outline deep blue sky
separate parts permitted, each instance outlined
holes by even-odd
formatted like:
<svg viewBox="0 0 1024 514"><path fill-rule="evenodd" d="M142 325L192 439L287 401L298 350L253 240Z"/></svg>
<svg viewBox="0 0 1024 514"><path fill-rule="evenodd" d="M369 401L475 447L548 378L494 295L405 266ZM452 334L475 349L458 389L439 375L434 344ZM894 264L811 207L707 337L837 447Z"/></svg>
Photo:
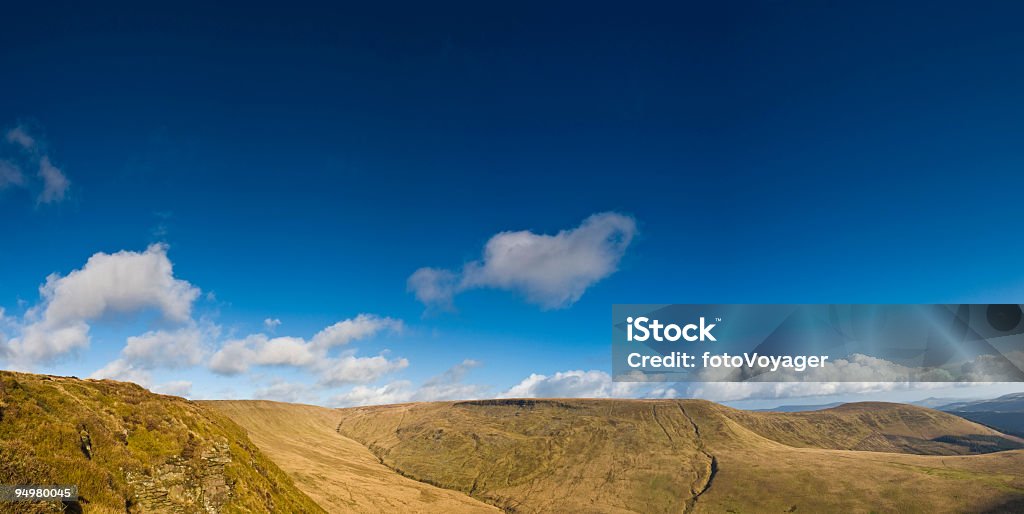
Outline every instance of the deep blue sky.
<svg viewBox="0 0 1024 514"><path fill-rule="evenodd" d="M1024 124L1024 6L1010 2L825 5L819 2L643 5L392 5L164 6L35 5L23 2L5 6L0 27L0 125L33 127L72 183L66 202L42 206L20 189L0 190L0 305L18 315L18 298L34 305L46 274L79 269L94 252L141 251L151 242L167 241L177 276L217 296L203 304L227 329L257 332L264 317L281 318L283 331L306 337L332 322L366 311L402 319L419 334L387 346L413 363L405 374L416 381L469 357L484 362L477 377L501 390L533 372L607 368L608 318L611 303L1017 301L1024 290L1022 219ZM423 265L452 268L477 257L488 238L505 229L555 233L603 210L632 215L640 227L618 270L566 309L544 311L505 291L471 291L457 297L458 312L422 318L423 308L405 289L408 276ZM101 341L96 332L92 349L101 365L119 351L123 336Z"/></svg>

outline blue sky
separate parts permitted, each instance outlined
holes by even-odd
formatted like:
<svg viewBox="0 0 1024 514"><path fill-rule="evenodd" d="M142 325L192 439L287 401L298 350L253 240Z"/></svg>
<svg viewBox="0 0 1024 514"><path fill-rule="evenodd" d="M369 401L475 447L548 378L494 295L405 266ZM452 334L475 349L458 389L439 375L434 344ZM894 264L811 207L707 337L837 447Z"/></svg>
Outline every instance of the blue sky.
<svg viewBox="0 0 1024 514"><path fill-rule="evenodd" d="M955 3L920 6L774 4L755 5L523 6L508 10L476 5L385 7L296 5L288 10L258 7L32 6L9 6L0 36L0 128L32 137L32 146L5 136L0 158L22 171L17 183L0 175L0 298L8 343L48 304L38 290L50 274L70 275L97 253L144 252L156 242L179 280L198 290L185 321L171 322L155 304L101 312L89 320L89 345L26 368L88 377L120 356L128 337L189 326L200 332L198 362L171 368L147 360L151 385L190 381L193 396L268 396L321 402L361 387L386 395L406 381L405 398L425 382L479 388L454 391L501 395L532 375L608 370L608 317L612 303L1019 302L1024 286L1021 228L1024 43L1017 26L1024 7L993 2L967 11ZM572 230L600 212L635 222L622 251L594 246L600 265L583 274L584 289L576 300L549 306L513 275L486 271L454 296L453 309L425 308L406 282L421 267L449 270L463 281L462 265L480 261L487 241L506 230L550 235ZM407 359L407 365L364 383L308 389L317 372L301 366L257 366L230 377L212 373L207 364L227 342L260 333L311 340L319 330L363 313L403 324L329 348L330 359L355 348L357 358ZM59 197L39 171L44 158L70 182ZM281 320L271 332L263 320Z"/></svg>

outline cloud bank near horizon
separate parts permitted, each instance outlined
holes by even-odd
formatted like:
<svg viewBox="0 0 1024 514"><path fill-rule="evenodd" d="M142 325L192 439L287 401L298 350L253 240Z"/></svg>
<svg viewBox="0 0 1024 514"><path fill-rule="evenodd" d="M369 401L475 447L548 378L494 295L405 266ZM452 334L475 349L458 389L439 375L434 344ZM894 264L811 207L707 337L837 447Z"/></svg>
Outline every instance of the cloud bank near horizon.
<svg viewBox="0 0 1024 514"><path fill-rule="evenodd" d="M20 368L68 359L90 348L93 326L113 317L145 318L156 326L125 338L118 355L89 376L132 381L166 394L193 395L193 382L179 379L158 383L152 378L156 370L200 370L218 377L243 377L253 384L251 397L346 406L417 401L478 399L487 397L664 398L703 398L716 401L821 397L983 385L977 384L873 382L675 383L616 382L603 370L572 369L544 374L529 373L517 383L503 387L466 381L470 373L486 364L478 359L466 358L418 384L406 379L387 379L413 366L412 362L385 349L374 355L361 356L353 343L388 336L401 336L406 326L400 319L365 313L332 323L308 337L276 334L284 324L272 316L255 323L264 330L242 336L228 335L215 321L196 315L197 304L207 297L199 287L176 275L167 244L152 244L144 250L93 254L82 267L63 275L51 274L39 288L39 301L17 316L0 309L0 360ZM877 363L855 360L841 364L854 381L900 375L903 371L879 375ZM287 381L276 371L293 371L307 381ZM573 242L586 224L562 234L562 238ZM988 363L972 363L980 377L988 371ZM603 265L589 268L609 270L607 256ZM582 237L590 248L593 236ZM472 268L488 266L487 259Z"/></svg>

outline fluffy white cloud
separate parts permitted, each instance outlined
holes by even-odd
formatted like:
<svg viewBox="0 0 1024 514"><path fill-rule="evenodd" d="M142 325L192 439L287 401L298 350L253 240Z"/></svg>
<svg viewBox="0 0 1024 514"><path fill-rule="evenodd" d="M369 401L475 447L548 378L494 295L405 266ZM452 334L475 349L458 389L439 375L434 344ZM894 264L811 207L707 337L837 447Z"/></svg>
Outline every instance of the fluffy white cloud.
<svg viewBox="0 0 1024 514"><path fill-rule="evenodd" d="M43 189L37 199L39 203L51 203L63 201L66 193L70 186L70 182L64 173L52 163L48 156L44 156L40 158L39 167L39 175L43 182Z"/></svg>
<svg viewBox="0 0 1024 514"><path fill-rule="evenodd" d="M88 378L97 379L109 379L136 383L144 387L150 387L152 382L150 372L136 367L124 359L116 359L90 375Z"/></svg>
<svg viewBox="0 0 1024 514"><path fill-rule="evenodd" d="M154 243L143 252L120 251L112 254L98 253L89 258L85 266L63 277L55 274L48 277L46 283L39 289L45 301L45 308L42 315L44 321L58 324L71 320L90 320L109 313L138 311L149 308L157 309L167 320L184 323L189 320L193 303L201 291L186 281L174 278L172 262L167 257L167 245Z"/></svg>
<svg viewBox="0 0 1024 514"><path fill-rule="evenodd" d="M33 151L36 147L36 142L35 138L31 136L26 128L20 125L6 131L6 138L7 141L20 147L25 150Z"/></svg>
<svg viewBox="0 0 1024 514"><path fill-rule="evenodd" d="M85 266L62 277L56 274L50 275L40 289L41 303L28 311L20 335L11 341L9 348L18 360L32 362L49 360L72 351L88 347L89 341L90 322L111 314L134 313L150 309L157 311L167 320L173 323L186 323L191 321L191 308L201 291L186 281L175 278L166 245L156 244L141 252L122 251L112 254L98 253L89 258Z"/></svg>
<svg viewBox="0 0 1024 514"><path fill-rule="evenodd" d="M954 384L943 382L823 382L710 382L691 384L686 391L686 396L705 399L719 402L756 399L776 399L874 393L916 389L931 389L949 387Z"/></svg>
<svg viewBox="0 0 1024 514"><path fill-rule="evenodd" d="M311 345L319 350L325 351L333 347L345 345L350 342L368 337L385 330L400 332L404 326L401 321L389 318L366 314L359 314L356 318L344 320L328 327L315 334L311 341Z"/></svg>
<svg viewBox="0 0 1024 514"><path fill-rule="evenodd" d="M407 280L407 290L413 292L418 301L430 307L446 310L452 309L454 296L458 290L458 275L450 270L425 267L415 271Z"/></svg>
<svg viewBox="0 0 1024 514"><path fill-rule="evenodd" d="M481 365L478 361L467 359L425 382L419 388L415 388L410 381L396 381L377 387L358 385L347 392L332 397L330 403L335 406L342 407L388 404L416 401L434 401L475 399L484 396L487 390L485 386L462 383L463 377L472 369Z"/></svg>
<svg viewBox="0 0 1024 514"><path fill-rule="evenodd" d="M845 358L826 361L825 366L797 371L792 368L781 368L773 372L766 368L735 367L708 368L702 369L698 379L705 382L718 381L793 382L896 382L913 381L917 382L930 381L953 381L955 376L945 369L929 369L913 368L897 364L887 360L860 354L853 354Z"/></svg>
<svg viewBox="0 0 1024 514"><path fill-rule="evenodd" d="M1024 369L1024 351L1008 352L1000 357L993 355L980 355L971 361L962 364L963 380L968 381L983 382L1016 381L1021 376L1021 369Z"/></svg>
<svg viewBox="0 0 1024 514"><path fill-rule="evenodd" d="M173 381L157 385L152 388L153 391L157 393L175 396L186 397L191 396L192 382L183 380L181 381Z"/></svg>
<svg viewBox="0 0 1024 514"><path fill-rule="evenodd" d="M646 397L645 391L651 388L648 384L633 382L614 382L608 373L596 370L584 371L580 369L571 371L557 372L550 376L538 374L532 374L528 377L499 396L505 398L613 398Z"/></svg>
<svg viewBox="0 0 1024 514"><path fill-rule="evenodd" d="M134 382L145 387L150 387L155 391L180 396L187 396L191 390L191 382L175 381L153 387L150 370L161 368L173 369L193 366L200 363L208 353L204 341L208 337L215 337L216 327L201 328L191 325L174 331L151 331L138 336L129 336L120 356L92 374L90 378L108 378L123 381Z"/></svg>
<svg viewBox="0 0 1024 514"><path fill-rule="evenodd" d="M393 362L381 356L364 358L358 358L351 354L336 358L329 357L329 350L352 341L369 337L384 331L400 331L403 325L399 320L367 314L360 314L354 318L341 321L318 332L310 341L297 337L277 337L271 338L264 334L254 334L241 339L227 341L211 358L209 368L217 373L227 375L243 373L253 366L288 366L308 368L322 374L326 383L355 383L375 380L381 374L404 368L408 364L403 358Z"/></svg>
<svg viewBox="0 0 1024 514"><path fill-rule="evenodd" d="M10 358L22 365L39 361L49 361L62 355L88 347L90 341L89 334L89 325L83 321L75 321L58 324L43 322L32 323L23 327L19 336L14 338L9 342Z"/></svg>
<svg viewBox="0 0 1024 514"><path fill-rule="evenodd" d="M8 159L0 160L0 189L8 185L29 186L21 170L36 167L38 171L38 177L41 182L41 190L36 200L40 204L56 203L64 200L71 183L63 171L56 166L49 155L45 151L45 144L41 143L40 139L32 135L26 127L20 125L6 131L5 140L19 150Z"/></svg>
<svg viewBox="0 0 1024 514"><path fill-rule="evenodd" d="M24 184L24 176L20 168L12 162L5 160L0 160L0 190L1 190L9 186L20 186Z"/></svg>
<svg viewBox="0 0 1024 514"><path fill-rule="evenodd" d="M412 393L411 383L407 381L397 381L379 387L357 386L345 393L337 395L330 399L330 403L337 407L347 407L390 404L408 402Z"/></svg>
<svg viewBox="0 0 1024 514"><path fill-rule="evenodd" d="M266 330L271 332L275 331L277 327L281 325L281 320L276 318L266 318L263 323Z"/></svg>
<svg viewBox="0 0 1024 514"><path fill-rule="evenodd" d="M245 372L253 365L287 365L300 367L309 366L316 362L318 356L312 350L309 344L301 338L293 337L280 337L270 338L263 334L254 334L243 339L227 341L213 356L210 362L210 368L215 372L222 374L235 374Z"/></svg>
<svg viewBox="0 0 1024 514"><path fill-rule="evenodd" d="M372 382L387 374L404 369L409 366L408 360L404 358L389 359L382 355L371 357L357 357L353 355L345 355L335 359L331 359L325 368L321 371L320 380L323 385L330 386L353 384L362 384Z"/></svg>
<svg viewBox="0 0 1024 514"><path fill-rule="evenodd" d="M259 399L295 403L312 403L316 401L317 396L310 386L304 384L288 382L280 380L275 380L268 386L258 389L254 393L254 397Z"/></svg>
<svg viewBox="0 0 1024 514"><path fill-rule="evenodd" d="M498 233L485 244L482 259L465 264L460 273L434 268L421 268L408 277L407 286L419 300L431 307L449 308L456 293L475 288L495 288L519 292L529 301L545 308L563 308L575 303L589 287L616 271L620 260L636 232L636 221L632 218L611 211L590 216L578 227L551 235L538 234L528 231L513 231Z"/></svg>
<svg viewBox="0 0 1024 514"><path fill-rule="evenodd" d="M487 391L487 387L475 384L466 384L462 383L465 376L470 370L481 366L480 362L471 359L467 359L450 368L443 373L428 380L410 396L412 401L430 401L475 399L484 395Z"/></svg>
<svg viewBox="0 0 1024 514"><path fill-rule="evenodd" d="M155 368L159 367L174 368L192 366L198 364L204 357L206 353L203 343L204 335L198 327L191 326L173 331L151 331L138 336L127 337L126 345L122 351L122 357L126 360L143 368Z"/></svg>

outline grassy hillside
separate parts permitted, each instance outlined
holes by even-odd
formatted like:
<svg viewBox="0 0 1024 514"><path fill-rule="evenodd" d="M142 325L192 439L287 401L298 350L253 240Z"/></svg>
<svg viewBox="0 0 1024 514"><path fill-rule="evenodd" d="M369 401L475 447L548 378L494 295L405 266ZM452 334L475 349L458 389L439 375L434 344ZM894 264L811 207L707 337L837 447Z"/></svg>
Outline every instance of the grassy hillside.
<svg viewBox="0 0 1024 514"><path fill-rule="evenodd" d="M758 434L790 446L906 453L929 455L958 455L1024 448L1024 441L995 431L957 416L934 410L904 404L864 402L844 405L828 409L808 412L782 413L752 412L721 408L722 413Z"/></svg>
<svg viewBox="0 0 1024 514"><path fill-rule="evenodd" d="M69 484L79 486L80 504L67 506L69 510L96 513L155 512L276 512L315 513L324 511L294 486L291 479L257 449L243 429L226 417L181 398L152 394L136 384L0 372L0 484ZM0 512L45 512L60 508L56 504L0 503Z"/></svg>
<svg viewBox="0 0 1024 514"><path fill-rule="evenodd" d="M966 456L943 456L960 452L958 444L931 441L943 437L1003 437L982 426L930 410L889 404L854 405L820 413L745 413L704 401L672 400L493 400L367 407L342 410L338 431L366 445L388 466L409 477L465 493L511 512L837 512L1013 512L1024 499L1024 450ZM868 444L887 452L840 449L861 446L861 441L891 441L885 445ZM934 451L945 455L917 455Z"/></svg>
<svg viewBox="0 0 1024 514"><path fill-rule="evenodd" d="M461 512L497 513L497 509L459 492L440 488L404 477L383 465L366 447L335 432L342 413L337 410L312 406L263 401L213 401L201 403L228 416L247 430L251 439L269 457L293 478L297 486L330 512L356 512L371 513L394 512L443 513Z"/></svg>

